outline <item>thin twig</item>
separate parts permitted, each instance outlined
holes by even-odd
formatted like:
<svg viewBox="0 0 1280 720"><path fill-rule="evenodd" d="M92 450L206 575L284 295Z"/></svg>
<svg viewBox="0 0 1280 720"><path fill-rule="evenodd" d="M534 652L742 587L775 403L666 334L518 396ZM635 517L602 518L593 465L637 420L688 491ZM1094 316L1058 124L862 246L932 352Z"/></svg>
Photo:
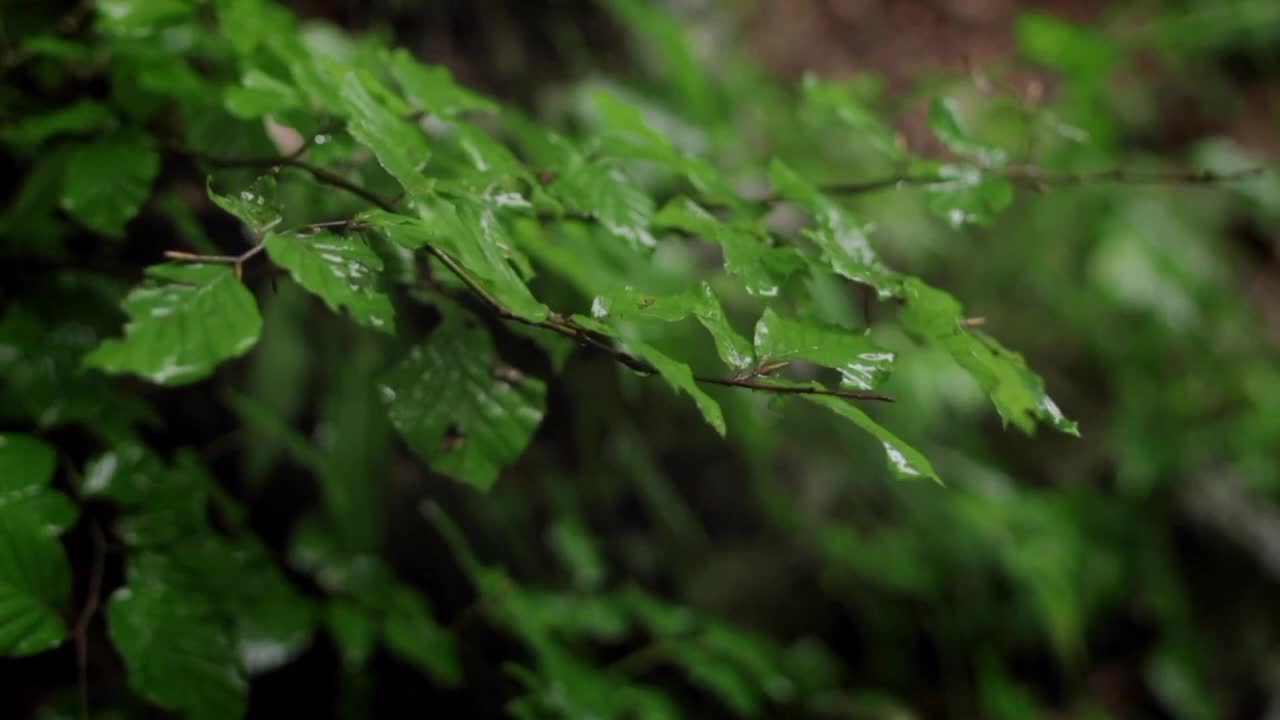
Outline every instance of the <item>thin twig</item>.
<svg viewBox="0 0 1280 720"><path fill-rule="evenodd" d="M96 521L90 520L89 527L93 543L94 551L86 599L72 632L76 653L80 711L81 720L88 720L90 713L88 678L88 629L100 605L102 584L105 564L106 542L105 536Z"/></svg>
<svg viewBox="0 0 1280 720"><path fill-rule="evenodd" d="M196 262L209 263L232 264L237 278L241 279L243 275L243 269L245 262L262 252L265 247L265 239L259 238L255 244L243 253L234 256L224 255L205 255L183 251L169 250L164 252L164 256L169 259L185 262Z"/></svg>
<svg viewBox="0 0 1280 720"><path fill-rule="evenodd" d="M253 168L293 167L311 174L317 181L336 187L367 201L389 212L393 212L396 206L394 202L331 170L302 159L295 155L232 158L219 156L181 146L168 146L170 151L217 167L228 168L238 167Z"/></svg>
<svg viewBox="0 0 1280 720"><path fill-rule="evenodd" d="M1119 168L1077 173L1046 172L1035 166L1012 166L1000 169L975 169L983 179L1002 179L1015 184L1033 188L1078 186L1105 183L1139 185L1210 185L1227 183L1250 179L1272 172L1272 168L1261 166L1225 172L1176 170L1136 171ZM953 184L968 180L954 174L946 175L938 173L916 174L909 173L862 181L824 185L821 190L829 195L850 196L896 188ZM783 200L777 193L758 197L757 202L774 203Z"/></svg>

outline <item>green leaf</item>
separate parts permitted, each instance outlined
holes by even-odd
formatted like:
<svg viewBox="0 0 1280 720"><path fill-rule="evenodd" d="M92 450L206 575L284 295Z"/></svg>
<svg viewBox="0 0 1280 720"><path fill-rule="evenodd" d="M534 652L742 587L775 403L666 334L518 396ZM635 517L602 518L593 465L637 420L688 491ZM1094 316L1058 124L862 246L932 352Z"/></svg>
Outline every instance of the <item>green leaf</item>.
<svg viewBox="0 0 1280 720"><path fill-rule="evenodd" d="M597 90L592 93L592 100L604 123L605 130L595 143L608 155L656 162L684 175L703 197L719 202L732 204L738 202L738 196L715 168L703 158L676 147L667 136L650 126L640 108L605 90Z"/></svg>
<svg viewBox="0 0 1280 720"><path fill-rule="evenodd" d="M390 53L390 72L411 102L419 108L443 117L450 117L472 110L495 112L498 108L496 103L456 84L447 68L441 65L427 66L419 62L406 50L398 49Z"/></svg>
<svg viewBox="0 0 1280 720"><path fill-rule="evenodd" d="M217 537L210 545L216 569L210 576L236 579L224 587L223 609L235 622L235 640L241 663L249 675L256 675L284 666L305 651L311 640L316 623L316 609L311 601L294 588L272 559L269 550L255 539L231 544Z"/></svg>
<svg viewBox="0 0 1280 720"><path fill-rule="evenodd" d="M460 199L456 204L434 196L418 203L419 219L380 211L372 211L361 216L363 220L376 230L385 233L390 240L410 249L432 246L447 253L487 292L514 314L536 322L546 319L549 309L535 298L508 261L511 243L504 227L491 207Z"/></svg>
<svg viewBox="0 0 1280 720"><path fill-rule="evenodd" d="M193 4L185 0L98 0L95 4L97 12L97 28L105 33L128 37L144 37L164 28L178 23L191 17L194 11Z"/></svg>
<svg viewBox="0 0 1280 720"><path fill-rule="evenodd" d="M356 140L371 150L384 169L399 182L407 194L415 200L431 194L432 182L422 174L430 155L424 135L421 131L390 108L380 99L391 92L360 71L352 71L347 73L341 84L343 108L348 117L348 129Z"/></svg>
<svg viewBox="0 0 1280 720"><path fill-rule="evenodd" d="M71 575L65 553L56 536L75 520L75 508L66 497L49 489L55 462L54 449L29 436L0 433L0 656L22 656L47 651L61 643L68 631L62 614L71 599Z"/></svg>
<svg viewBox="0 0 1280 720"><path fill-rule="evenodd" d="M559 559L562 565L568 569L576 587L582 590L595 590L601 587L606 577L606 566L593 539L585 528L579 523L567 521L559 521L551 527L548 537L549 544Z"/></svg>
<svg viewBox="0 0 1280 720"><path fill-rule="evenodd" d="M237 193L223 195L213 189L212 178L207 179L206 190L209 198L222 209L234 215L247 225L257 234L265 232L279 224L283 219L281 209L276 200L277 184L274 175L267 174L256 178L249 187Z"/></svg>
<svg viewBox="0 0 1280 720"><path fill-rule="evenodd" d="M968 224L984 224L989 222L1001 211L1012 203L1014 196L1013 184L1005 178L991 176L980 168L943 164L927 164L943 181L926 186L929 209L956 229Z"/></svg>
<svg viewBox="0 0 1280 720"><path fill-rule="evenodd" d="M696 644L682 643L669 651L674 661L693 682L718 698L739 717L754 717L758 715L763 701L758 688L738 669L714 653Z"/></svg>
<svg viewBox="0 0 1280 720"><path fill-rule="evenodd" d="M388 612L383 631L383 639L388 650L412 663L444 684L456 685L462 681L462 668L453 636L436 622L423 596L407 586L398 586L388 600Z"/></svg>
<svg viewBox="0 0 1280 720"><path fill-rule="evenodd" d="M66 496L49 488L55 470L56 458L53 448L28 435L0 434L0 519L22 516L49 536L56 536L74 524L78 516L78 509Z"/></svg>
<svg viewBox="0 0 1280 720"><path fill-rule="evenodd" d="M652 248L657 244L650 232L649 225L654 209L653 201L646 192L632 183L626 173L611 161L589 161L577 159L564 168L548 189L571 211L588 215L599 221L610 234L624 240L634 248Z"/></svg>
<svg viewBox="0 0 1280 720"><path fill-rule="evenodd" d="M312 233L269 234L266 240L266 249L273 262L290 271L294 279L304 288L323 299L330 309L337 312L344 307L356 323L394 335L394 312L389 298L376 288L383 268L382 261L361 237L350 235L343 236L323 231Z"/></svg>
<svg viewBox="0 0 1280 720"><path fill-rule="evenodd" d="M1074 24L1042 12L1031 11L1019 14L1014 28L1019 51L1032 61L1061 72L1070 79L1080 81L1092 81L1102 78L1118 61L1120 54L1114 43L1099 32L1086 26Z"/></svg>
<svg viewBox="0 0 1280 720"><path fill-rule="evenodd" d="M114 592L106 608L107 627L111 640L124 661L131 687L150 700L167 709L183 712L190 720L234 720L245 715L248 688L229 625L217 613L209 597L166 571L164 563L145 556L131 561L127 585Z"/></svg>
<svg viewBox="0 0 1280 720"><path fill-rule="evenodd" d="M801 85L804 109L831 116L854 133L850 139L860 142L866 142L879 151L896 158L904 155L904 151L892 126L885 122L882 117L874 112L858 97L850 83L823 79L811 73L805 73Z"/></svg>
<svg viewBox="0 0 1280 720"><path fill-rule="evenodd" d="M172 468L142 446L130 444L120 446L93 459L86 468L81 492L86 496L110 498L123 508L116 523L115 533L126 543L135 547L150 547L170 545L199 534L207 529L207 507L210 480L205 472L187 456L182 456Z"/></svg>
<svg viewBox="0 0 1280 720"><path fill-rule="evenodd" d="M1062 432L1077 435L1077 425L1065 417L1054 401L1045 393L1043 380L1029 369L1020 355L1005 348L992 338L963 326L963 308L957 300L946 292L931 287L912 277L905 282L905 306L899 316L904 328L929 343L937 345L948 352L956 362L964 368L990 397L1002 419L1030 433L1038 420Z"/></svg>
<svg viewBox="0 0 1280 720"><path fill-rule="evenodd" d="M0 514L0 655L21 656L47 651L61 643L67 631L62 612L70 602L71 588L70 570L62 545L34 520L15 513Z"/></svg>
<svg viewBox="0 0 1280 720"><path fill-rule="evenodd" d="M246 72L239 85L228 86L224 92L224 100L226 108L233 116L249 119L279 113L302 105L301 95L293 86L274 77L255 67Z"/></svg>
<svg viewBox="0 0 1280 720"><path fill-rule="evenodd" d="M724 223L688 198L681 197L672 201L662 208L654 218L654 226L679 229L720 245L723 252L725 270L739 279L749 294L766 298L776 297L787 278L805 267L804 259L796 249L790 246L776 247L770 244L767 232L759 223L741 226Z"/></svg>
<svg viewBox="0 0 1280 720"><path fill-rule="evenodd" d="M60 203L61 207L92 230L113 236L121 235L127 222L137 214L150 192L151 185L159 169L160 158L149 135L129 128L74 147L70 152L64 176Z"/></svg>
<svg viewBox="0 0 1280 720"><path fill-rule="evenodd" d="M494 180L518 179L532 186L535 182L532 174L516 156L505 146L482 130L462 121L454 120L452 127L452 140L476 172L476 176L487 186ZM521 205L526 202L523 197L519 197L512 194L502 194L501 198L505 200L510 199Z"/></svg>
<svg viewBox="0 0 1280 720"><path fill-rule="evenodd" d="M607 335L617 335L623 337L628 347L640 358L651 365L675 391L685 393L692 398L704 418L721 436L725 435L726 429L723 413L718 403L699 386L690 367L686 364L668 356L657 348L627 332L624 322L622 326L609 325L594 319L575 315L574 320L588 329Z"/></svg>
<svg viewBox="0 0 1280 720"><path fill-rule="evenodd" d="M806 395L805 398L811 402L821 405L846 418L881 442L888 460L888 467L897 477L906 479L926 477L940 482L940 478L926 457L885 428L852 403L841 398L817 395Z"/></svg>
<svg viewBox="0 0 1280 720"><path fill-rule="evenodd" d="M845 277L872 287L881 299L897 296L901 291L901 279L898 274L884 265L867 238L868 228L849 211L825 196L820 191L781 162L775 159L770 166L770 179L775 189L782 197L803 207L812 214L816 225L804 233L820 248L824 259L834 271Z"/></svg>
<svg viewBox="0 0 1280 720"><path fill-rule="evenodd" d="M545 412L545 383L500 362L484 329L465 327L460 320L448 319L424 342L414 347L407 358L389 372L380 385L393 424L413 450L435 470L486 491L494 483L502 467L515 461L530 441Z"/></svg>
<svg viewBox="0 0 1280 720"><path fill-rule="evenodd" d="M771 308L767 308L755 327L754 345L761 364L766 364L801 359L838 370L843 378L840 384L861 390L871 390L886 379L893 367L894 355L875 345L865 333L858 333L847 329L795 320L778 315Z"/></svg>
<svg viewBox="0 0 1280 720"><path fill-rule="evenodd" d="M1003 149L976 141L964 127L956 100L948 97L935 97L931 101L926 119L928 125L937 137L953 152L963 157L969 158L985 166L999 165L1005 161L1006 155Z"/></svg>
<svg viewBox="0 0 1280 720"><path fill-rule="evenodd" d="M185 384L207 377L222 361L243 355L256 344L261 328L261 320L254 298L229 267L203 264L164 264L147 268L147 281L129 293L122 306L130 319L123 338L105 340L85 357L85 364L113 373L134 373L163 386Z"/></svg>
<svg viewBox="0 0 1280 720"><path fill-rule="evenodd" d="M736 370L743 370L753 365L755 360L750 343L729 325L718 298L708 283L704 282L698 287L676 295L648 296L629 287L606 299L599 297L593 306L593 316L599 319L608 316L615 320L645 318L670 322L681 321L692 314L713 338L719 357L730 367Z"/></svg>
<svg viewBox="0 0 1280 720"><path fill-rule="evenodd" d="M331 636L341 655L345 667L349 670L359 670L365 666L377 645L379 628L371 613L353 602L337 599L328 604L326 618L326 625Z"/></svg>
<svg viewBox="0 0 1280 720"><path fill-rule="evenodd" d="M716 81L710 69L710 64L695 51L698 44L694 29L669 12L667 7L640 0L604 0L604 6L619 18L625 27L645 40L652 52L645 53L646 58L658 66L650 70L671 84L682 104L698 117L705 120L718 111L723 96L716 92Z"/></svg>
<svg viewBox="0 0 1280 720"><path fill-rule="evenodd" d="M115 121L115 116L107 107L93 100L83 99L47 112L22 116L17 122L3 130L0 135L5 141L19 145L36 146L55 136L88 132L111 126Z"/></svg>

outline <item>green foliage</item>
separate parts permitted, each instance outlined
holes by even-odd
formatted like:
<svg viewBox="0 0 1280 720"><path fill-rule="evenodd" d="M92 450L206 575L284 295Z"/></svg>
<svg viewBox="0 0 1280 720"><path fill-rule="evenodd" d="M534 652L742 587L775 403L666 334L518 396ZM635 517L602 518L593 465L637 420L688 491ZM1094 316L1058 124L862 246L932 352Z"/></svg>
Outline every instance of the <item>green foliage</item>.
<svg viewBox="0 0 1280 720"><path fill-rule="evenodd" d="M55 456L52 448L28 436L0 433L0 654L21 656L42 652L58 645L68 631L61 614L70 599L70 569L57 536L74 522L77 512L65 496L48 488L54 470Z"/></svg>
<svg viewBox="0 0 1280 720"><path fill-rule="evenodd" d="M100 0L62 19L50 9L1 10L0 148L18 169L0 224L0 656L33 656L104 632L89 681L113 685L105 712L131 713L145 704L195 719L244 718L259 699L254 678L329 652L342 670L330 689L352 716L367 716L386 662L410 668L421 684L518 717L908 717L908 703L963 716L1069 715L1020 683L1010 659L1028 650L1052 656L1055 692L1083 685L1095 618L1127 613L1151 624L1159 647L1141 658L1151 695L1176 717L1216 717L1212 675L1170 552L1172 530L1142 514L1143 503L1179 503L1167 477L1238 472L1259 495L1279 489L1272 404L1280 399L1271 349L1249 347L1251 311L1230 295L1232 267L1207 245L1236 215L1271 230L1280 216L1280 189L1260 181L1236 198L1182 203L1087 187L1067 199L1022 190L1086 184L1099 163L1154 162L1124 155L1108 83L1127 55L1107 34L1032 12L1015 24L1019 52L1061 79L1061 98L1042 107L970 91L970 81L938 81L918 108L940 155L910 152L872 78L804 79L787 89L728 51L713 64L680 19L633 0L602 1L663 81L572 82L537 120L386 41L300 18L270 0ZM860 658L827 647L822 612L856 620ZM1202 149L1220 173L1246 165L1234 147ZM1100 447L1077 450L1078 427L1049 395L1049 386ZM1203 441L1173 444L1169 433L1189 423L1204 429ZM1204 185L1219 176L1157 171L1151 177ZM785 597L787 612L748 606L754 594ZM1149 583L1129 606L1123 576ZM1089 361L1105 369L1086 383L1073 363ZM994 417L1024 433L994 434Z"/></svg>

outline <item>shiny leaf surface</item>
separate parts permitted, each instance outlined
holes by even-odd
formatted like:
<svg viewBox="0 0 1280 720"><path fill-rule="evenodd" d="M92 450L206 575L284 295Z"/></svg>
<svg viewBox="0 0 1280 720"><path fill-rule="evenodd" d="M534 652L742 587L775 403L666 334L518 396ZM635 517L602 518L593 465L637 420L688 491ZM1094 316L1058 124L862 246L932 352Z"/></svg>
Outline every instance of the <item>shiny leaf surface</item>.
<svg viewBox="0 0 1280 720"><path fill-rule="evenodd" d="M211 374L220 362L245 354L256 342L261 329L261 319L254 299L229 266L202 264L166 264L147 268L147 279L126 298L123 307L129 318L122 338L105 340L85 357L85 364L113 373L133 373L161 385L178 385L197 381Z"/></svg>
<svg viewBox="0 0 1280 720"><path fill-rule="evenodd" d="M501 468L515 461L524 450L544 415L545 383L501 362L493 350L491 339L482 329L464 327L460 321L447 321L385 376L379 385L392 423L412 449L435 470L484 490L493 485Z"/></svg>
<svg viewBox="0 0 1280 720"><path fill-rule="evenodd" d="M266 250L274 263L289 271L299 285L321 298L332 311L344 310L359 324L394 335L394 312L388 297L376 287L383 268L383 262L361 237L352 235L342 236L328 232L272 234L266 238Z"/></svg>

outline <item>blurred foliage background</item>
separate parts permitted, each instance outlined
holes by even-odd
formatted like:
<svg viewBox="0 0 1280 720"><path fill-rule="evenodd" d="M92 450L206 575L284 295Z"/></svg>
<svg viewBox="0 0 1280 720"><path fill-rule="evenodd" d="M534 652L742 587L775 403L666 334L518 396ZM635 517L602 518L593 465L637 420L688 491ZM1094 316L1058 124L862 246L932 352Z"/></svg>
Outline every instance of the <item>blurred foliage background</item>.
<svg viewBox="0 0 1280 720"><path fill-rule="evenodd" d="M759 395L716 391L732 432L717 438L687 403L591 353L574 353L548 388L548 414L531 447L486 495L429 473L401 448L366 380L391 362L393 345L363 334L315 331L316 308L290 287L261 298L266 326L259 349L234 369L236 381L149 397L171 421L152 438L159 446L196 446L215 476L248 507L250 526L302 568L339 535L344 546L384 558L394 574L429 597L436 617L459 634L465 685L428 681L402 657L381 650L354 663L347 642L318 636L290 664L254 680L250 717L498 716L515 696L525 717L590 717L612 697L654 692L653 704L685 717L1202 719L1280 717L1280 368L1276 351L1280 323L1280 178L1270 174L1234 184L1089 182L1019 189L1009 202L977 195L960 223L930 211L936 194L910 185L859 196L853 204L874 223L881 253L956 295L1003 343L1024 353L1083 437L1006 430L977 386L945 357L906 353L886 390L899 399L876 417L928 455L946 484L894 480L874 440L806 403L776 407ZM669 135L734 169L779 156L815 180L849 183L899 174L902 161L821 98L798 102L818 76L888 118L908 149L932 157L948 153L925 126L931 98L949 97L975 136L1028 165L1063 173L1242 168L1270 162L1280 139L1280 5L1270 0L1183 1L835 0L506 1L296 0L300 15L385 35L466 81L567 129L592 125L584 94L603 85L644 106ZM35 713L75 672L63 653L33 662L5 662L0 688ZM853 326L893 311L836 285L813 289L827 321ZM647 282L675 286L708 260L690 249L657 252ZM523 337L506 332L499 348L520 367L550 362ZM713 348L678 325L666 341ZM910 344L887 326L875 332L889 348ZM111 667L107 648L97 648L94 667ZM0 271L10 288L23 284L16 271Z"/></svg>

